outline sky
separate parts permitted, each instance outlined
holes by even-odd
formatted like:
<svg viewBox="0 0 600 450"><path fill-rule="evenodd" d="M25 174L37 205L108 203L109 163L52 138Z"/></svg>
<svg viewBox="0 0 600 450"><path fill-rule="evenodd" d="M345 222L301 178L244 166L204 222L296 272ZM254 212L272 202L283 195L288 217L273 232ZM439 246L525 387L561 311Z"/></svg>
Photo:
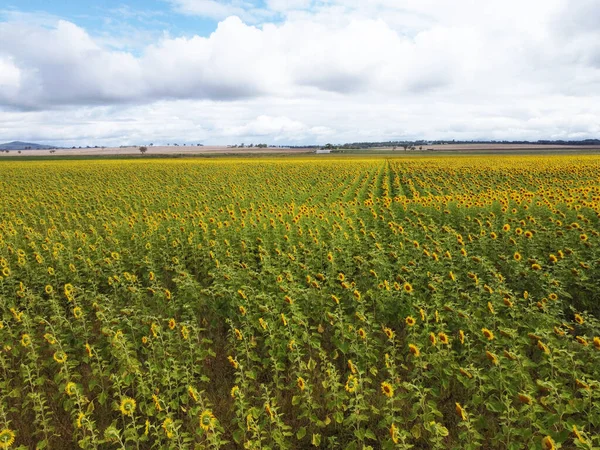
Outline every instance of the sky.
<svg viewBox="0 0 600 450"><path fill-rule="evenodd" d="M600 137L600 0L113 0L95 1L77 0L0 0L0 142L18 140L63 146L82 145L130 145L179 143L295 145L418 139L493 140L583 139Z"/></svg>

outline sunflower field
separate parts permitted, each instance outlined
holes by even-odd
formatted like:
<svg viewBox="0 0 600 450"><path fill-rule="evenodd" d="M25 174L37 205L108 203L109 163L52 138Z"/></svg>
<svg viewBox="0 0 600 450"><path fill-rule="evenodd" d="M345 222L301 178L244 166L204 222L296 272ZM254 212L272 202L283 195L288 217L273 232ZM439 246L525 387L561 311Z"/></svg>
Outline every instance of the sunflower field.
<svg viewBox="0 0 600 450"><path fill-rule="evenodd" d="M318 448L365 449L600 449L600 158L596 156L537 156L352 158L331 156L272 159L109 160L1 162L0 172L0 449L235 449L295 449Z"/></svg>

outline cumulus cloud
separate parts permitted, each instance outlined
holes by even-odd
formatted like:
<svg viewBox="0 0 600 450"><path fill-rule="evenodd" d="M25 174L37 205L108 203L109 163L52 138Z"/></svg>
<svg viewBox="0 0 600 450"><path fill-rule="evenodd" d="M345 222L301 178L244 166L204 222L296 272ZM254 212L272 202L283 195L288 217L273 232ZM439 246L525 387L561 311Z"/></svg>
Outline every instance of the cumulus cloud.
<svg viewBox="0 0 600 450"><path fill-rule="evenodd" d="M150 129L155 139L169 141L187 129L191 140L264 139L312 142L324 139L342 141L414 137L537 138L590 136L598 133L600 85L600 30L592 19L600 14L597 0L540 0L440 1L354 0L267 0L260 3L247 0L169 0L178 12L220 20L212 35L157 38L132 54L70 22L49 17L37 22L14 13L0 23L0 110L0 122L19 116L47 132L48 140L70 139L41 124L53 123L51 110L59 109L62 117L74 123L60 128L81 137L81 130L94 139L136 140ZM6 126L0 128L0 136L14 137ZM185 104L186 111L173 111Z"/></svg>

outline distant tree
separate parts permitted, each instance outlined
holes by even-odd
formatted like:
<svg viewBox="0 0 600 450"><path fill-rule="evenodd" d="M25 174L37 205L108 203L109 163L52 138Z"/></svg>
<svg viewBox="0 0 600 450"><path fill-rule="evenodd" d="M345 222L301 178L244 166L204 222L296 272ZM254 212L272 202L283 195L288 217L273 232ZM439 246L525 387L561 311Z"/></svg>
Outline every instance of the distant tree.
<svg viewBox="0 0 600 450"><path fill-rule="evenodd" d="M21 150L18 150L18 154L21 154Z"/></svg>
<svg viewBox="0 0 600 450"><path fill-rule="evenodd" d="M151 147L155 144L152 143L150 143L149 146Z"/></svg>
<svg viewBox="0 0 600 450"><path fill-rule="evenodd" d="M147 151L148 150L146 146L140 146L139 149L140 152L143 156Z"/></svg>

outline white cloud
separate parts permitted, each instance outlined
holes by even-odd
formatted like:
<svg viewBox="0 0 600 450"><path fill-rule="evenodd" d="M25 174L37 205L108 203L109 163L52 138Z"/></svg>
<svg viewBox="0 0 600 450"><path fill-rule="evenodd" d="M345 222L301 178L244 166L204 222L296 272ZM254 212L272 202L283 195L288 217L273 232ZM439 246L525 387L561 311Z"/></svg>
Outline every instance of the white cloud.
<svg viewBox="0 0 600 450"><path fill-rule="evenodd" d="M147 44L137 55L123 50L107 36L95 39L86 30L70 22L45 18L39 21L10 18L0 24L0 105L25 112L4 112L0 119L21 116L23 123L46 131L47 139L69 141L68 133L97 140L145 140L149 132L154 140L172 141L179 136L227 143L232 139L288 140L294 142L373 140L408 137L538 138L595 136L598 132L600 85L600 30L592 19L600 13L597 0L585 0L575 3L564 0L505 0L440 2L432 0L327 0L267 0L263 9L246 0L170 0L180 12L222 20L210 36L162 37ZM69 123L55 130L43 124L56 123L46 111L56 108ZM22 138L8 126L1 126L0 139Z"/></svg>

